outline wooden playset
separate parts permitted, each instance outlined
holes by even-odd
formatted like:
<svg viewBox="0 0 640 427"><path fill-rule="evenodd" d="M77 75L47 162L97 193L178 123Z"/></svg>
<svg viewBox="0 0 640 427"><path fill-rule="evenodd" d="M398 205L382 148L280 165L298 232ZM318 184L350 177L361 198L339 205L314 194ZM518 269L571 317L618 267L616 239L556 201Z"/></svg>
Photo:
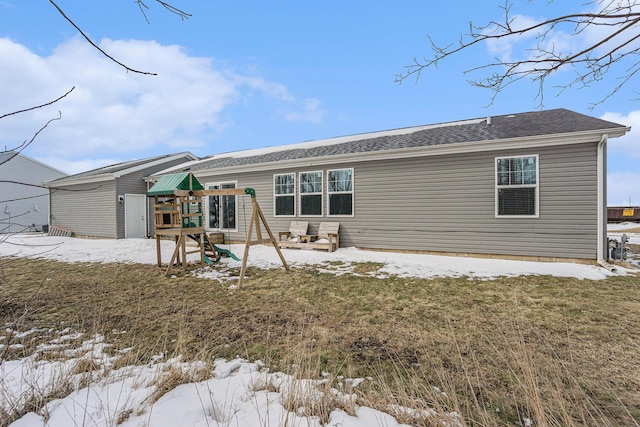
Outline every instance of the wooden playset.
<svg viewBox="0 0 640 427"><path fill-rule="evenodd" d="M169 275L174 268L181 268L184 274L187 270L187 254L199 253L199 265L211 264L218 261L222 255L235 257L230 251L217 247L205 231L203 222L202 197L211 196L247 195L251 197L252 205L252 211L246 234L246 238L240 274L239 284L241 288L244 278L250 246L261 244L272 244L288 272L289 268L272 233L257 201L254 190L250 188L206 190L191 173L179 173L161 177L147 193L147 197L153 197L154 201L155 235L158 267L162 267L161 239L167 238L175 240L175 247L164 274ZM187 239L196 243L197 249L187 250ZM269 237L263 237L262 227L264 228ZM255 231L256 238L252 239Z"/></svg>

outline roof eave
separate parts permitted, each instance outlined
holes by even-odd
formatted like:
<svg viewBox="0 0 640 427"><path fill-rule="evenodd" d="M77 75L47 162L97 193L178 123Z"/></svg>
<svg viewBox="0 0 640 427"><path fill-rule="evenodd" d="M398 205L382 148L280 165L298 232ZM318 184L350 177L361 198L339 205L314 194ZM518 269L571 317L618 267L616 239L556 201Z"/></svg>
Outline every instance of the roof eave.
<svg viewBox="0 0 640 427"><path fill-rule="evenodd" d="M609 138L621 137L631 129L627 127L621 127L598 130L575 132L560 134L533 136L503 139L498 139L425 146L399 149L343 154L269 162L192 171L196 176L211 175L225 175L231 173L254 172L304 166L319 166L344 162L355 161L359 162L433 156L502 150L525 149L595 142L599 142L605 133Z"/></svg>
<svg viewBox="0 0 640 427"><path fill-rule="evenodd" d="M159 159L115 172L106 173L90 176L82 176L76 177L72 176L61 178L57 182L49 181L42 184L47 187L54 186L59 186L74 185L86 183L104 182L105 181L114 180L123 176L149 168L160 164L170 162L185 157L191 160L195 160L198 158L189 152L180 153Z"/></svg>
<svg viewBox="0 0 640 427"><path fill-rule="evenodd" d="M178 159L182 157L186 157L191 160L187 161L197 160L197 157L189 152L183 152L168 157L164 157L151 162L145 163L113 173L116 178L146 169L155 166L170 162Z"/></svg>
<svg viewBox="0 0 640 427"><path fill-rule="evenodd" d="M48 181L43 183L43 186L48 187L54 187L74 185L81 184L102 182L114 180L117 178L113 174L109 173L107 174L103 174L87 177L76 177L78 178L68 177L60 178L56 180Z"/></svg>

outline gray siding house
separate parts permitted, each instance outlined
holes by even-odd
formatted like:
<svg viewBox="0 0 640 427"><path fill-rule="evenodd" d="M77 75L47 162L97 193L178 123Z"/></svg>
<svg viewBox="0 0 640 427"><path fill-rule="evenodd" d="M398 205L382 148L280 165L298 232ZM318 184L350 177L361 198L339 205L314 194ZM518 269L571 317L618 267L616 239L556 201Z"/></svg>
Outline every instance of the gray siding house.
<svg viewBox="0 0 640 427"><path fill-rule="evenodd" d="M120 163L46 182L50 196L50 225L66 229L79 236L111 238L125 238L148 237L152 232L153 216L149 214L149 204L145 194L148 188L144 178L160 170L198 158L189 152L183 152Z"/></svg>
<svg viewBox="0 0 640 427"><path fill-rule="evenodd" d="M344 247L540 259L569 259L603 261L607 258L606 223L606 147L608 139L625 135L629 127L563 109L556 109L467 120L347 136L292 145L215 155L160 172L156 175L184 171L191 171L207 189L251 187L256 190L257 198L274 231L286 231L293 220L309 221L309 234L316 232L321 221L340 222L340 245ZM229 241L245 240L250 203L244 196L207 197L205 205L205 227L210 231L222 232Z"/></svg>
<svg viewBox="0 0 640 427"><path fill-rule="evenodd" d="M48 224L49 206L48 189L40 187L43 182L66 176L64 172L14 151L0 152L0 233L16 233L26 231L42 231Z"/></svg>

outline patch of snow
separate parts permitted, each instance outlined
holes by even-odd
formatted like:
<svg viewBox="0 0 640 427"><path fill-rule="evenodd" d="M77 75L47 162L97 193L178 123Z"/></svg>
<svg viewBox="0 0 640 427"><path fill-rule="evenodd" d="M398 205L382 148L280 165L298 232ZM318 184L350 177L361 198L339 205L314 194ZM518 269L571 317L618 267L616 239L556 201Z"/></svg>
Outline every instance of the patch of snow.
<svg viewBox="0 0 640 427"><path fill-rule="evenodd" d="M640 223L634 222L630 222L626 221L628 222L615 223L611 223L607 224L607 230L611 232L612 231L626 230L627 229L640 228Z"/></svg>
<svg viewBox="0 0 640 427"><path fill-rule="evenodd" d="M0 409L5 411L24 404L35 395L55 394L38 413L29 412L10 425L16 427L85 425L158 426L190 425L291 426L321 426L320 418L305 413L303 404L290 413L284 403L302 389L309 399L321 399L324 388L317 385L327 384L329 373L324 373L321 380L296 379L280 372L270 373L261 362L251 363L243 359L214 361L214 374L206 380L182 384L170 390L155 402L152 398L163 375L173 369L189 375L204 371L205 362L183 362L178 358L166 360L164 354L156 355L150 364L112 369L116 360L132 348L124 349L115 356L108 356L104 350L110 345L99 335L74 345L83 336L66 329L58 337L38 346L32 356L17 360L4 360L0 365ZM375 277L424 278L449 277L466 277L488 280L503 276L548 275L598 280L627 272L621 267L616 273L597 266L562 262L555 263L365 251L354 248L341 248L332 253L322 251L285 249L283 253L290 266L342 274L352 274L357 263L371 263L382 266L372 273ZM113 262L153 264L157 263L155 241L151 239L96 240L35 235L7 236L0 246L0 256L10 256L49 259L67 262ZM369 378L337 379L341 381L328 392L344 405L353 405L355 416L337 408L330 413L328 426L359 427L383 425L390 427L404 426L394 416L409 415L417 419L438 416L443 425L463 425L457 413L438 414L434 411L393 406L386 412L356 405L351 391ZM257 245L250 248L248 265L263 269L283 267L273 247ZM223 257L219 265L197 270L198 275L221 281L229 281L228 269L240 267L242 263ZM92 360L98 368L94 372L76 373L77 363ZM45 352L63 350L66 360L49 360L40 356ZM161 241L167 263L174 246L173 242ZM615 236L640 224L612 227L610 234ZM236 254L244 253L243 245L230 245L229 249ZM25 337L35 331L21 332L6 328L6 332ZM524 419L525 425L531 425L531 420ZM189 260L198 259L194 253Z"/></svg>
<svg viewBox="0 0 640 427"><path fill-rule="evenodd" d="M599 266L566 262L542 262L456 256L398 253L361 250L352 247L330 252L313 250L283 249L282 253L290 266L301 268L314 266L322 271L344 274L352 272L354 263L375 263L383 265L376 274L380 277L423 278L454 277L466 277L487 280L499 277L512 277L526 275L549 275L582 279L601 280L616 274L625 274L629 271L621 267L613 272ZM67 237L52 237L37 235L16 235L8 237L0 247L0 256L9 256L50 259L66 262L107 262L157 264L155 239L121 239L117 240L99 239L83 239ZM281 268L282 264L274 248L270 246L258 245L250 247L248 265L262 269ZM229 279L226 269L240 267L242 262L223 257L218 265L197 270L196 274L222 282ZM162 263L168 263L175 244L170 241L162 241ZM240 257L244 252L244 245L224 245ZM188 261L198 261L198 253L188 255Z"/></svg>
<svg viewBox="0 0 640 427"><path fill-rule="evenodd" d="M126 366L116 370L104 369L106 357L103 347L94 347L104 343L101 336L96 336L74 349L72 354L81 354L89 348L93 349L87 356L98 367L94 372L74 373L79 359L72 357L64 361L37 360L36 355L18 360L4 361L0 366L0 391L3 398L0 409L9 411L13 407L19 407L35 397L44 399L44 405L39 412L28 412L12 423L10 427L34 427L38 426L59 427L72 425L169 426L185 425L194 426L222 425L259 426L322 426L319 417L311 414L307 415L303 405L291 413L284 407L290 399L298 399L300 392L312 399L323 399L323 392L316 386L326 380L297 379L280 372L270 373L261 362L252 363L239 359L229 361L222 359L215 361L214 376L199 382L188 382L169 390L156 401L153 397L159 383L173 370L189 374L202 373L206 364L200 361L182 362L177 358L141 366ZM378 424L382 419L387 427L409 427L399 423L390 415L373 409L355 405L354 396L332 388L329 392L332 398L355 407L355 417L337 409L330 412L329 426L365 427ZM88 376L92 377L90 381L82 380Z"/></svg>

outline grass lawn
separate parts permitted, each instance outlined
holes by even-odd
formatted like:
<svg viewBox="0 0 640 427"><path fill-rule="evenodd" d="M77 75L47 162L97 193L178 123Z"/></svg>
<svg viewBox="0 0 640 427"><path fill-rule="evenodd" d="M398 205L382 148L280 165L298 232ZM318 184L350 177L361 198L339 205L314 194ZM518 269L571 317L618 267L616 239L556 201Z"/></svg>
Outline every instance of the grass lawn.
<svg viewBox="0 0 640 427"><path fill-rule="evenodd" d="M322 371L351 377L368 375L374 379L358 390L360 402L383 410L394 404L413 408L430 407L459 412L467 425L513 425L514 421L531 416L540 425L640 425L640 277L629 276L596 281L551 277L525 277L493 280L372 278L365 273L379 269L377 264L360 264L355 271L362 275L336 275L311 268L267 271L250 268L242 290L194 276L167 278L158 267L142 265L78 263L72 264L41 260L0 258L0 321L4 325L2 342L23 344L0 349L0 361L32 354L34 347L65 328L80 332L104 334L115 350L134 346L121 363L143 363L160 353L204 360L214 357L260 359L274 369L285 371L302 362L308 368L306 375L320 376ZM40 331L17 339L12 330L25 331L33 329Z"/></svg>

